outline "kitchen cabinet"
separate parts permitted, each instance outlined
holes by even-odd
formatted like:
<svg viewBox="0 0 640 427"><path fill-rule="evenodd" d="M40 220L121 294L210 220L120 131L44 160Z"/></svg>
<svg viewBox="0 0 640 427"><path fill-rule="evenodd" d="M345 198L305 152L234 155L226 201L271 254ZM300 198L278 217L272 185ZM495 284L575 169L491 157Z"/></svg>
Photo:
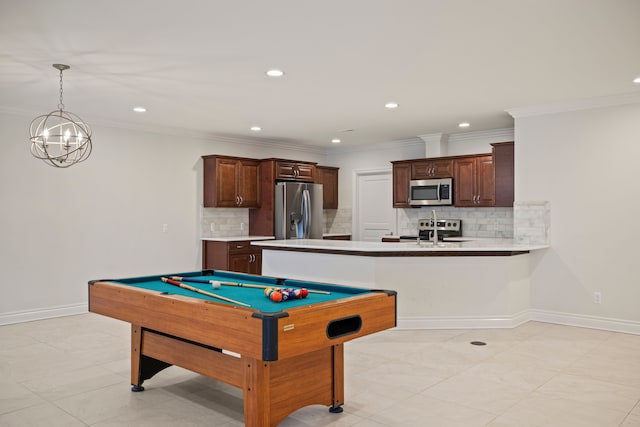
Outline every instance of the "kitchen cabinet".
<svg viewBox="0 0 640 427"><path fill-rule="evenodd" d="M315 183L315 176L316 168L315 163L300 162L284 160L276 160L276 180L290 180Z"/></svg>
<svg viewBox="0 0 640 427"><path fill-rule="evenodd" d="M323 184L323 209L338 209L338 178L339 168L335 167L320 166L316 166L316 183Z"/></svg>
<svg viewBox="0 0 640 427"><path fill-rule="evenodd" d="M316 174L316 163L308 162L287 160L274 158L262 159L260 165L260 207L256 209L249 209L249 235L268 236L274 235L275 231L274 215L275 209L275 184L279 181L315 182Z"/></svg>
<svg viewBox="0 0 640 427"><path fill-rule="evenodd" d="M493 143L492 146L495 174L495 201L494 206L501 207L512 207L514 200L514 142Z"/></svg>
<svg viewBox="0 0 640 427"><path fill-rule="evenodd" d="M407 208L411 207L409 203L410 197L410 183L412 172L412 161L396 161L392 163L393 197L392 203L394 208Z"/></svg>
<svg viewBox="0 0 640 427"><path fill-rule="evenodd" d="M231 207L256 208L260 206L260 161L255 159L213 155L203 157L204 193L204 207Z"/></svg>
<svg viewBox="0 0 640 427"><path fill-rule="evenodd" d="M260 247L252 246L250 240L222 241L215 241L205 240L203 242L202 269L215 269L253 274L261 274L262 258L262 252Z"/></svg>
<svg viewBox="0 0 640 427"><path fill-rule="evenodd" d="M495 185L493 157L491 154L485 155L464 156L454 160L454 205L457 207L489 207L494 206L495 198Z"/></svg>
<svg viewBox="0 0 640 427"><path fill-rule="evenodd" d="M411 179L417 180L419 179L442 178L448 178L453 177L453 160L449 159L425 159L423 160L416 160L411 163Z"/></svg>

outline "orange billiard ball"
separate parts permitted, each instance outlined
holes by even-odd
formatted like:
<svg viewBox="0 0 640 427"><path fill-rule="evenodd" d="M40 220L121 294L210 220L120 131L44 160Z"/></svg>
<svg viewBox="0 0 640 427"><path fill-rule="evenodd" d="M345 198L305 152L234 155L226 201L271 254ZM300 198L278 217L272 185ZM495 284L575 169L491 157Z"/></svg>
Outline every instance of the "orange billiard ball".
<svg viewBox="0 0 640 427"><path fill-rule="evenodd" d="M282 301L283 297L282 293L278 291L274 291L270 293L269 298L274 302L278 302Z"/></svg>

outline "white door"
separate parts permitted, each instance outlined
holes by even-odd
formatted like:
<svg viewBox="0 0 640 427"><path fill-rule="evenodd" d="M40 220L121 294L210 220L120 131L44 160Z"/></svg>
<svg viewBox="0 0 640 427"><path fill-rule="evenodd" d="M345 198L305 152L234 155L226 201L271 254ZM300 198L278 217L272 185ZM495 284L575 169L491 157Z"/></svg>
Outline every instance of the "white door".
<svg viewBox="0 0 640 427"><path fill-rule="evenodd" d="M380 242L383 235L396 234L396 211L392 206L392 170L363 171L355 171L355 205L353 230L356 230L355 240Z"/></svg>

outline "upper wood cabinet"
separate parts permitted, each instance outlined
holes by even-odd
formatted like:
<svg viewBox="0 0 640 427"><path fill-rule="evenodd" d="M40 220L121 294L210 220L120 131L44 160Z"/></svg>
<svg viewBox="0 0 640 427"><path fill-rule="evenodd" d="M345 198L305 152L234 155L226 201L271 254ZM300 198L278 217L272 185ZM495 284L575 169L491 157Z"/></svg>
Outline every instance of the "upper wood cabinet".
<svg viewBox="0 0 640 427"><path fill-rule="evenodd" d="M514 200L514 142L492 143L492 153L434 158L395 161L391 162L393 166L393 208L409 208L410 190L410 180L423 179L454 177L454 207L512 207Z"/></svg>
<svg viewBox="0 0 640 427"><path fill-rule="evenodd" d="M495 185L493 155L476 155L474 156L465 156L454 160L454 205L457 207L489 207L494 206L495 196Z"/></svg>
<svg viewBox="0 0 640 427"><path fill-rule="evenodd" d="M320 166L316 166L316 183L323 185L323 209L338 209L338 182L339 168L335 167Z"/></svg>
<svg viewBox="0 0 640 427"><path fill-rule="evenodd" d="M492 143L495 173L495 202L494 206L501 207L512 207L514 202L514 142Z"/></svg>
<svg viewBox="0 0 640 427"><path fill-rule="evenodd" d="M232 207L255 208L260 206L260 161L255 159L212 155L203 157L204 191L204 207Z"/></svg>
<svg viewBox="0 0 640 427"><path fill-rule="evenodd" d="M427 159L421 160L413 161L411 165L411 179L418 180L418 179L441 178L453 177L453 160L449 159Z"/></svg>
<svg viewBox="0 0 640 427"><path fill-rule="evenodd" d="M393 180L393 208L407 208L411 207L409 203L410 195L410 182L412 174L412 161L399 161L395 162L392 162L393 174L392 178Z"/></svg>
<svg viewBox="0 0 640 427"><path fill-rule="evenodd" d="M316 168L315 163L310 163L282 160L276 160L276 180L290 180L308 182L315 182L315 176Z"/></svg>

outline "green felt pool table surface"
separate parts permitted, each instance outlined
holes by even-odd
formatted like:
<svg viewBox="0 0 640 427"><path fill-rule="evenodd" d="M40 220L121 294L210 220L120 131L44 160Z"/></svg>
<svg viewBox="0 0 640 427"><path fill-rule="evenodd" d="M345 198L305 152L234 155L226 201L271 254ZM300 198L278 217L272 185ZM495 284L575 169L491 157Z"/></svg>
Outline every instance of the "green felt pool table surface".
<svg viewBox="0 0 640 427"><path fill-rule="evenodd" d="M185 278L181 282L189 286L243 303L254 309L266 312L277 312L296 307L305 306L370 293L368 289L326 284L292 279L284 279L214 270L206 270L199 272L182 273L160 276L150 276L113 280L112 282L163 293L169 295L177 295L234 305L233 303L163 282L162 277L170 278L177 276ZM307 288L310 292L306 298L294 299L278 302L274 302L265 296L264 288L255 288L239 286L232 286L237 284L265 286L277 288ZM194 283L190 279L221 282L224 284L218 289L214 289L210 283Z"/></svg>

